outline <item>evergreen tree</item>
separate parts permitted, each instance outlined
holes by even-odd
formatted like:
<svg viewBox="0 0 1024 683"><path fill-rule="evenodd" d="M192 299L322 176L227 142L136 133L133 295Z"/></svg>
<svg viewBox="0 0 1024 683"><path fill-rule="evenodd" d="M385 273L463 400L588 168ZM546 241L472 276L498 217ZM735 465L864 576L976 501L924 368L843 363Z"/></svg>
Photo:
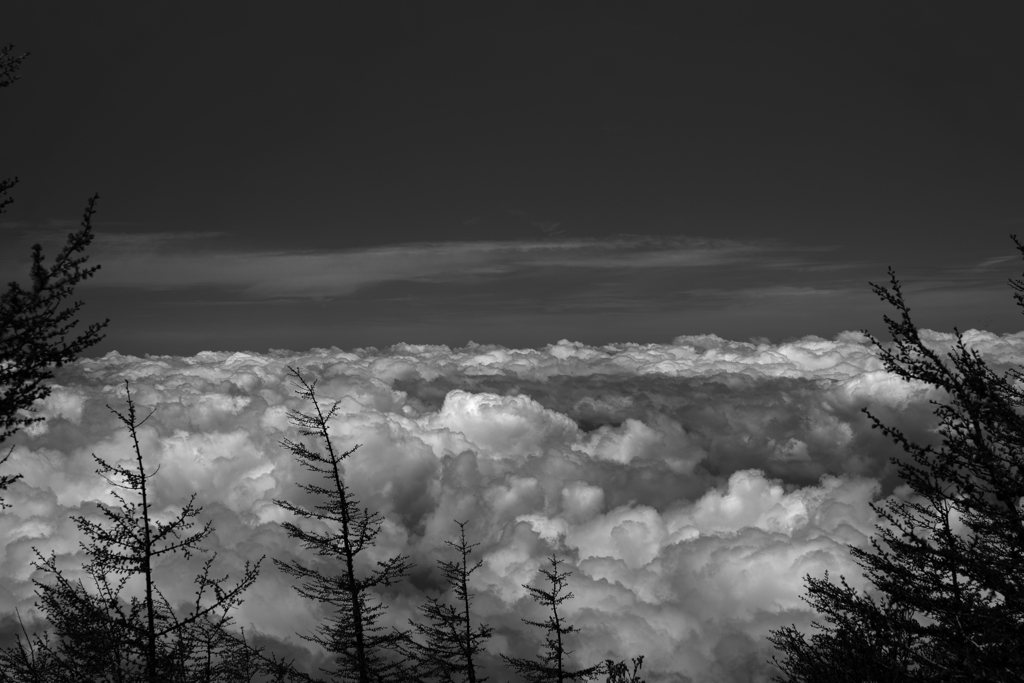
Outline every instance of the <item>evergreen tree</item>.
<svg viewBox="0 0 1024 683"><path fill-rule="evenodd" d="M468 589L469 576L483 564L479 560L470 568L468 558L473 548L480 544L467 544L465 536L465 523L455 520L460 529L460 542L445 541L460 554L459 562L438 561L447 583L454 593L458 605L443 604L437 598L427 598L427 602L419 608L428 623L409 622L414 632L423 642L410 640L405 652L411 661L415 662L416 679L422 681L450 681L459 680L469 683L482 683L488 679L480 675L476 659L494 630L483 623L473 628L470 609L473 597Z"/></svg>
<svg viewBox="0 0 1024 683"><path fill-rule="evenodd" d="M343 479L342 464L359 446L342 453L336 452L327 425L337 412L338 402L325 411L314 393L316 381L307 382L296 368L288 368L295 379L296 394L311 404L313 413L290 412L289 417L301 435L322 441L327 454L311 450L304 444L286 439L281 442L305 468L327 480L327 486L300 484L300 488L325 500L312 510L281 500L274 501L288 511L304 519L327 523L328 531L305 530L291 523L283 523L289 536L300 540L305 549L316 551L317 556L337 558L343 565L339 574L326 574L315 566L294 560L287 562L273 559L280 569L301 582L295 589L302 597L333 607L334 613L310 636L299 634L303 639L316 643L335 656L336 669L323 671L342 680L363 683L385 683L405 681L407 672L403 661L395 656L407 634L397 631L386 632L379 622L386 607L371 592L378 587L390 585L405 577L412 566L405 556L397 555L386 561L377 561L377 568L361 578L357 575L357 559L360 554L373 546L383 522L380 514L360 507Z"/></svg>
<svg viewBox="0 0 1024 683"><path fill-rule="evenodd" d="M1013 368L1001 377L990 369L976 351L967 349L959 332L948 364L924 343L912 321L897 280L890 268L891 290L872 284L873 291L899 311L900 321L884 317L894 342L887 348L871 337L887 369L905 379L922 381L944 391L950 401L934 402L942 447L914 444L900 430L885 425L865 409L873 424L911 455L912 462L893 461L916 498L906 501L892 499L874 509L882 519L870 551L851 547L851 553L880 598L875 600L846 586L807 577L808 601L828 622L808 641L793 626L773 632L772 641L785 657L778 663L784 674L780 681L1024 681L1024 414L1024 374ZM1024 307L1024 281L1010 280L1019 306ZM1013 237L1023 255L1024 247Z"/></svg>
<svg viewBox="0 0 1024 683"><path fill-rule="evenodd" d="M210 574L215 556L208 557L196 579L195 602L187 609L175 610L158 586L153 575L159 561L180 553L186 560L206 550L200 545L212 532L211 522L192 532L201 508L194 506L195 494L174 518L166 523L152 517L151 491L153 474L146 471L136 432L149 416L139 420L127 380L127 414L110 409L129 430L135 456L134 467L112 465L94 455L99 468L96 472L113 486L118 507L99 506L105 521L95 522L80 516L72 518L89 541L80 545L89 561L82 567L95 589L87 589L84 582L67 580L52 554L46 558L36 549L36 568L51 579L47 582L35 580L39 609L46 615L55 639L47 632L19 639L16 646L0 652L0 665L6 681L32 683L67 681L162 682L237 681L221 659L239 659L240 640L227 635L225 629L232 622L229 612L241 602L242 593L255 582L262 558L252 567L247 561L242 579L233 586L224 587L228 577L214 578ZM143 594L126 600L121 596L130 578L139 576L144 580ZM137 500L129 500L117 489L127 492Z"/></svg>
<svg viewBox="0 0 1024 683"><path fill-rule="evenodd" d="M911 652L920 645L920 637L916 634L912 611L884 596L878 601L851 588L842 576L839 585L830 582L827 571L823 579L806 577L808 595L802 597L826 622L812 622L815 632L807 639L804 634L792 625L773 631L769 639L783 657L781 661L773 655L773 662L783 671L785 678L776 677L777 681L797 683L829 683L896 682L916 680L908 675L916 666Z"/></svg>
<svg viewBox="0 0 1024 683"><path fill-rule="evenodd" d="M572 573L557 571L561 561L553 554L550 559L551 569L540 569L541 573L546 577L551 586L549 591L523 584L537 603L549 609L551 613L545 621L539 622L523 619L523 623L546 629L546 653L534 659L514 658L501 655L506 664L530 683L564 683L568 681L587 681L595 678L602 673L604 666L598 665L574 671L567 668L567 657L573 652L566 649L563 636L578 633L579 629L567 624L558 612L558 607L567 600L574 597L572 592L562 594L567 585L567 578Z"/></svg>
<svg viewBox="0 0 1024 683"><path fill-rule="evenodd" d="M40 244L32 246L30 274L32 288L26 289L12 281L0 296L0 443L25 426L42 419L31 415L35 401L47 398L51 390L44 382L52 378L52 369L72 361L82 352L102 339L101 331L109 321L90 325L80 335L69 340L68 335L78 323L76 317L83 303L78 300L63 308L80 282L93 276L100 266L84 267L88 257L80 255L93 240L91 221L99 195L95 195L88 201L79 230L68 235L67 241L51 266L45 266ZM15 56L11 45L0 48L0 90L20 78L16 72L27 53ZM17 177L0 179L0 215L13 200L7 193L18 183ZM19 479L19 474L0 475L0 492ZM13 446L0 460L2 466L13 450ZM0 508L6 507L0 497Z"/></svg>

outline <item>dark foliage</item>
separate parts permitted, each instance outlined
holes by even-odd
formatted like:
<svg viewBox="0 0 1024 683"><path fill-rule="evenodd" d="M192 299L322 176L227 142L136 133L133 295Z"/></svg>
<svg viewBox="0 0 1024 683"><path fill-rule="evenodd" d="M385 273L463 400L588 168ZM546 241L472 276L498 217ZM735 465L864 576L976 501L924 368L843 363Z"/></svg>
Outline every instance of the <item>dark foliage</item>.
<svg viewBox="0 0 1024 683"><path fill-rule="evenodd" d="M612 660L606 660L605 665L605 671L608 676L605 683L646 683L639 675L639 672L642 667L644 657L641 655L632 659L632 672L624 660L617 663Z"/></svg>
<svg viewBox="0 0 1024 683"><path fill-rule="evenodd" d="M909 680L906 673L914 668L912 649L919 644L914 634L912 612L886 598L875 601L849 587L843 577L838 585L831 583L827 573L823 579L806 577L808 595L804 598L825 620L825 624L814 622L815 631L808 640L792 625L773 632L769 639L784 656L783 661L774 660L787 676L776 681L851 683L870 681L893 682Z"/></svg>
<svg viewBox="0 0 1024 683"><path fill-rule="evenodd" d="M35 582L39 606L53 630L19 639L16 646L0 653L0 669L6 682L109 681L181 682L236 681L247 670L260 668L267 659L225 630L231 622L230 611L241 603L241 594L255 582L262 557L253 567L247 562L242 579L233 586L224 587L228 577L214 578L210 573L215 556L208 557L195 581L197 587L193 605L176 610L159 589L153 576L157 563L180 553L187 560L195 553L206 553L200 544L213 532L210 523L192 531L201 508L194 506L194 495L173 519L164 523L151 515L152 478L156 473L147 473L136 433L149 416L139 420L126 380L128 414L110 409L129 430L135 454L134 468L112 465L94 455L100 476L113 486L118 507L100 506L104 522L74 517L79 530L90 540L80 546L90 561L82 567L94 589L65 577L53 553L47 558L36 549L36 568L50 579ZM144 579L143 597L122 598L127 582L137 575ZM137 499L128 501L122 491Z"/></svg>
<svg viewBox="0 0 1024 683"><path fill-rule="evenodd" d="M558 612L559 605L575 596L570 592L564 593L570 573L557 571L562 561L552 554L550 559L551 569L540 570L550 584L550 590L544 590L523 584L537 603L549 609L551 613L545 621L539 622L523 619L524 623L547 630L545 653L534 659L502 657L506 664L530 683L540 683L574 681L586 681L594 679L602 673L604 666L598 665L574 671L567 668L567 657L573 652L566 649L563 637L580 631L566 622Z"/></svg>
<svg viewBox="0 0 1024 683"><path fill-rule="evenodd" d="M23 53L20 55L13 55L14 46L9 44L0 48L0 88L6 87L20 79L17 71L22 61L29 56L29 53Z"/></svg>
<svg viewBox="0 0 1024 683"><path fill-rule="evenodd" d="M280 499L274 502L299 517L323 523L339 530L321 532L303 529L289 522L283 525L290 536L301 541L304 548L315 551L318 557L335 558L343 563L340 573L326 574L316 566L294 560L289 562L273 559L280 569L301 582L295 587L300 596L333 608L333 614L311 635L299 634L303 639L316 643L335 656L336 669L324 672L341 680L363 683L385 683L406 681L408 674L403 660L396 656L408 634L386 630L378 623L386 607L374 597L372 590L380 586L389 586L405 577L412 566L406 556L396 556L386 561L378 561L376 569L359 579L356 566L359 554L372 547L384 521L379 514L360 507L342 478L342 462L354 453L358 446L340 454L336 451L329 435L328 424L339 408L336 402L325 412L315 394L316 381L307 382L296 368L288 368L294 376L297 396L311 403L313 414L290 411L289 416L301 435L322 441L327 454L310 450L305 444L286 440L281 442L306 469L327 480L328 486L299 485L305 492L322 497L325 501L311 510Z"/></svg>
<svg viewBox="0 0 1024 683"><path fill-rule="evenodd" d="M93 239L91 223L98 194L88 200L79 230L68 235L66 243L51 265L46 267L40 244L32 246L30 274L32 288L26 289L12 281L0 296L0 444L20 428L42 419L31 415L35 401L46 398L51 392L45 382L53 377L51 369L72 361L81 353L102 339L101 331L109 321L92 324L74 338L68 336L78 323L77 316L83 302L67 303L80 282L93 276L100 266L85 267L88 257L82 254ZM27 53L14 57L11 45L0 48L0 88L6 87L19 78L16 72ZM0 214L14 200L7 195L19 180L14 177L0 180ZM0 475L0 492L19 479L19 474ZM0 461L1 466L11 454L10 450Z"/></svg>
<svg viewBox="0 0 1024 683"><path fill-rule="evenodd" d="M477 662L483 645L491 636L493 629L483 623L473 628L470 609L473 597L468 588L469 576L483 564L478 560L471 568L468 563L469 553L479 544L467 544L465 536L465 522L456 521L460 529L460 542L445 541L459 553L460 559L455 562L438 560L438 564L457 601L456 605L445 604L434 598L427 598L427 602L419 608L428 623L409 621L414 633L420 640L410 639L402 651L414 665L416 681L462 681L470 683L482 683L488 679L480 675Z"/></svg>
<svg viewBox="0 0 1024 683"><path fill-rule="evenodd" d="M1013 368L1000 377L987 366L976 351L966 349L959 331L948 364L922 342L891 269L891 290L872 284L873 291L900 312L899 321L884 317L894 341L888 350L872 337L888 370L905 379L922 381L944 391L950 401L934 402L942 442L940 449L912 443L899 430L885 425L864 409L873 424L911 455L912 463L893 462L916 497L906 501L892 500L874 508L883 521L869 551L851 547L851 553L881 598L876 600L824 579L807 578L808 602L826 619L809 641L792 626L775 632L771 639L782 654L783 681L1024 681L1024 419L1024 374ZM1024 281L1010 280L1018 304L1024 309ZM1024 247L1013 237L1023 255Z"/></svg>

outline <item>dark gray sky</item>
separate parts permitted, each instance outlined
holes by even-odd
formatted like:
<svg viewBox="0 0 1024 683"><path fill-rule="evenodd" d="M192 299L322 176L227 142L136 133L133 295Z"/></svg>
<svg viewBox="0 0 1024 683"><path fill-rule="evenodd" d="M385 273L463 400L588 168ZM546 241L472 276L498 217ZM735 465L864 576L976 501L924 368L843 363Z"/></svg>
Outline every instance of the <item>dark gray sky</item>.
<svg viewBox="0 0 1024 683"><path fill-rule="evenodd" d="M56 247L94 191L102 195L93 255L103 271L83 290L86 318L111 317L108 337L96 352L157 353L431 343L536 346L559 340L665 342L680 334L714 333L734 339L791 337L866 328L883 337L886 308L871 292L867 281L885 282L887 265L897 269L918 324L940 330L975 327L1003 333L1023 328L1005 280L1024 269L1008 234L1024 232L1024 27L1019 3L880 2L664 3L312 3L12 2L4 4L0 41L31 52L18 83L0 92L0 176L21 176L0 229L0 266L4 281L23 275L33 241Z"/></svg>

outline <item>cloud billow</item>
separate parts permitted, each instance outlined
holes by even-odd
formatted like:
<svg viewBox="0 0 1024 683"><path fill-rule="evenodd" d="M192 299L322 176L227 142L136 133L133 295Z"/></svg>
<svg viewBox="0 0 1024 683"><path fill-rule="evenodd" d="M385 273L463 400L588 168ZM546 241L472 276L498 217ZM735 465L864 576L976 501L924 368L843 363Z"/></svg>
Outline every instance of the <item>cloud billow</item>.
<svg viewBox="0 0 1024 683"><path fill-rule="evenodd" d="M341 402L331 433L339 448L362 444L345 466L345 478L362 503L387 517L374 558L407 553L418 564L409 581L388 590L388 622L402 627L425 597L445 589L434 565L462 519L484 565L473 577L478 619L495 627L486 664L498 666L498 655L533 656L541 642L519 618L537 618L525 589L552 551L565 558L575 599L566 603L569 619L583 630L571 647L579 665L643 654L649 682L768 680L768 630L793 622L806 627L812 618L801 599L803 574L846 574L854 586L864 586L846 545L867 546L877 520L868 503L901 492L889 459L902 453L871 429L862 406L919 441L933 440L932 389L888 374L862 334L846 332L831 340L809 337L782 344L732 342L712 335L676 338L671 344L621 344L593 347L564 340L540 349L396 345L385 349L316 349L302 353L202 353L192 357L107 355L62 368L40 414L48 418L17 438L10 466L25 477L8 491L11 508L0 515L0 614L32 612L32 547L54 552L72 577L83 560L71 514L95 515L95 502L111 503L108 483L95 475L91 452L112 462L131 457L127 436L105 406L121 407L127 378L137 405L156 412L139 431L143 456L159 468L153 503L158 514L182 503L193 492L216 528L217 572L238 574L245 561L266 554L286 561L301 552L278 524L288 518L274 498L306 503L297 485L309 476L278 442L297 437L286 412L305 409L286 377L289 364L318 381L318 395ZM236 616L239 625L254 625L279 652L302 652L296 632L308 632L323 613L296 596L285 575L267 566ZM970 330L965 339L999 370L1024 358L1024 335L998 335ZM167 593L173 601L191 596L190 573L163 569ZM949 349L954 336L925 331L922 336L938 350ZM7 636L17 623L5 618L0 629Z"/></svg>

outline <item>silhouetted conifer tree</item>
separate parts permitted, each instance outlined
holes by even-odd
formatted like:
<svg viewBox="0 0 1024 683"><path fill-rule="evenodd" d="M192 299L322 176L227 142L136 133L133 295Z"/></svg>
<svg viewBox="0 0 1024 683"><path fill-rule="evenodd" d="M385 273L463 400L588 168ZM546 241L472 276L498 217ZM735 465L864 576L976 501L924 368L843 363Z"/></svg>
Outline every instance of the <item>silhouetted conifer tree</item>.
<svg viewBox="0 0 1024 683"><path fill-rule="evenodd" d="M773 632L771 639L783 656L781 681L800 683L829 681L1024 681L1024 414L1024 374L1013 368L1002 377L994 373L974 350L967 349L958 330L956 346L945 361L923 343L905 305L897 279L890 268L891 290L872 284L874 292L901 312L900 321L884 317L894 341L888 350L871 336L887 369L905 379L922 381L942 390L950 397L948 403L933 402L943 443L939 449L910 442L900 430L884 425L865 409L872 422L911 456L913 463L893 462L917 499L891 500L874 508L886 524L878 527L871 552L851 547L851 553L881 597L876 600L828 580L807 578L808 601L827 621L809 641L793 626ZM1019 306L1024 307L1024 281L1010 280ZM1013 237L1023 255L1024 247Z"/></svg>
<svg viewBox="0 0 1024 683"><path fill-rule="evenodd" d="M213 578L210 573L216 554L206 560L196 580L195 600L189 609L175 610L156 584L153 572L158 562L180 553L187 560L196 552L206 552L200 545L213 531L209 521L198 531L191 530L201 509L194 505L195 494L174 518L166 522L153 518L151 496L152 474L146 471L136 431L148 418L139 419L126 381L128 415L110 409L129 430L135 455L134 467L112 465L94 455L100 477L138 500L129 500L118 490L112 492L120 505L116 507L100 506L105 522L95 522L80 516L72 518L89 541L80 545L89 560L83 567L94 588L87 589L84 582L67 580L52 554L46 558L36 549L35 567L50 578L47 582L35 580L38 604L53 630L19 639L16 646L0 652L0 666L6 681L25 683L98 681L123 682L205 682L238 680L226 662L246 657L244 642L224 632L231 621L229 611L242 602L241 595L256 579L262 558L254 565L246 564L242 579L232 587L224 587L227 577ZM144 582L142 597L122 598L127 582L138 575Z"/></svg>
<svg viewBox="0 0 1024 683"><path fill-rule="evenodd" d="M329 483L325 486L299 484L304 491L321 497L325 500L313 510L281 500L274 502L301 518L327 523L330 530L321 532L303 529L291 523L283 523L289 536L300 540L304 548L315 551L318 556L335 558L341 561L340 573L327 574L317 567L297 561L285 562L273 559L278 568L302 582L294 588L303 597L333 608L333 615L311 636L299 634L303 639L316 643L335 656L336 669L323 671L342 680L363 683L405 682L407 674L403 660L395 656L407 634L399 631L387 631L378 623L386 607L371 593L376 587L390 585L405 577L412 566L407 557L399 555L377 563L377 568L360 579L357 570L357 557L373 546L383 521L380 514L360 507L343 479L342 464L359 446L341 453L336 452L329 434L328 423L338 410L337 401L325 412L315 394L316 381L307 382L296 368L288 368L294 377L297 396L311 403L312 413L290 412L289 417L302 436L314 438L323 443L327 454L311 450L304 444L285 439L282 443L307 470L319 475Z"/></svg>
<svg viewBox="0 0 1024 683"><path fill-rule="evenodd" d="M808 638L792 625L773 631L769 639L783 656L782 661L773 656L773 661L786 675L778 681L797 683L826 682L830 683L895 682L917 680L907 676L916 666L912 653L919 640L912 611L884 596L876 601L851 588L842 576L839 585L830 582L827 571L823 579L805 577L808 594L802 597L826 622L812 622L815 632Z"/></svg>
<svg viewBox="0 0 1024 683"><path fill-rule="evenodd" d="M52 378L52 369L72 361L82 352L102 339L100 332L109 321L91 325L70 341L67 336L78 323L76 316L82 305L79 300L63 308L80 282L93 276L100 266L83 267L89 257L80 255L93 239L91 221L99 195L95 195L88 201L79 230L68 235L67 241L51 266L45 266L40 244L32 246L30 274L32 288L26 289L12 281L0 296L0 444L17 430L43 418L31 417L34 402L47 397L51 390L44 382ZM8 86L19 78L16 72L27 53L14 57L11 45L0 48L0 88ZM0 179L0 215L13 200L7 193L19 182L17 177ZM0 492L19 479L19 474L0 475ZM11 454L12 448L0 460L1 466ZM6 507L0 497L0 508Z"/></svg>
<svg viewBox="0 0 1024 683"><path fill-rule="evenodd" d="M561 561L553 554L550 559L551 569L540 569L541 573L546 577L551 587L548 591L523 584L535 602L549 609L551 613L545 621L539 622L522 619L524 623L546 629L546 653L534 659L514 658L501 655L506 664L530 683L563 683L567 681L586 681L594 679L602 673L604 666L598 665L574 671L567 668L567 657L573 652L566 649L563 636L579 632L579 629L567 624L558 612L558 607L564 602L574 597L572 593L563 593L567 585L566 579L572 573L557 571Z"/></svg>
<svg viewBox="0 0 1024 683"><path fill-rule="evenodd" d="M434 598L427 598L427 602L419 608L428 623L409 621L415 635L420 637L421 641L411 640L403 651L414 664L416 681L463 681L469 683L482 683L488 679L479 674L477 659L483 645L491 636L493 629L482 623L473 628L471 616L472 595L468 588L469 576L483 564L479 560L470 568L468 558L473 548L480 544L467 544L465 536L465 522L456 521L460 529L460 542L445 541L459 553L460 559L455 562L437 560L457 601L456 605L445 604Z"/></svg>

